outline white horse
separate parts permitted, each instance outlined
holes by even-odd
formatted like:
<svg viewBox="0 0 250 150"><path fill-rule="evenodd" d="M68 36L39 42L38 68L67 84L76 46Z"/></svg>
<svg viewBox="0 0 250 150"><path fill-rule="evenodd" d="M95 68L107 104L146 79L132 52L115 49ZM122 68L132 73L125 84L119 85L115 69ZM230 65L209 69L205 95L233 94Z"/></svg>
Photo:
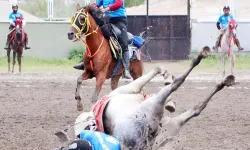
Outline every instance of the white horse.
<svg viewBox="0 0 250 150"><path fill-rule="evenodd" d="M185 112L175 117L171 118L167 116L163 116L164 112L164 105L171 93L175 91L180 87L194 67L198 65L202 59L208 56L207 52L211 49L204 47L197 58L194 59L190 67L183 75L178 78L174 78L172 75L168 74L166 70L158 67L127 85L122 86L111 92L106 98L109 99L108 103L103 110L103 116L100 117L103 121L103 129L105 133L112 135L118 138L121 144L121 148L124 150L132 150L157 149L164 144L167 139L177 134L181 127L192 118L198 116L208 103L214 94L219 91L225 86L231 86L234 82L234 76L228 76L224 81L217 85L215 89L204 101ZM172 79L171 83L162 88L155 96L150 97L145 100L141 92L142 88L152 79L158 74L162 74L169 81ZM89 127L86 121L93 119L93 113L89 112L88 113L84 112L77 118L74 126L75 128L75 135L78 136L81 131ZM62 133L57 135L62 137ZM165 82L166 85L169 82ZM156 142L160 140L162 142Z"/></svg>
<svg viewBox="0 0 250 150"><path fill-rule="evenodd" d="M225 71L226 55L228 55L229 63L229 68L230 74L233 74L233 72L235 61L234 47L235 43L236 32L237 24L235 20L233 19L232 18L229 22L228 27L223 31L224 33L221 40L221 52L222 70L222 78L226 77L225 76Z"/></svg>

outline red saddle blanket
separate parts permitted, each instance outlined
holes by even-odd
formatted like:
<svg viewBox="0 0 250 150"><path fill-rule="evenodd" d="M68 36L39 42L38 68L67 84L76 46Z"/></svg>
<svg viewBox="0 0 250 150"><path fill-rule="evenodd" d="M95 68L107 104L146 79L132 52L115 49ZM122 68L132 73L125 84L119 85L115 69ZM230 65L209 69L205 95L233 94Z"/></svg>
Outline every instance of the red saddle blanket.
<svg viewBox="0 0 250 150"><path fill-rule="evenodd" d="M103 113L106 106L111 99L109 96L104 96L99 100L98 100L94 106L93 110L92 110L94 114L96 122L98 129L100 132L104 132L103 121Z"/></svg>
<svg viewBox="0 0 250 150"><path fill-rule="evenodd" d="M103 116L104 110L111 99L109 96L104 96L99 100L97 101L92 110L93 111L96 122L98 129L100 132L104 132L103 120ZM147 97L147 95L144 95L144 101Z"/></svg>

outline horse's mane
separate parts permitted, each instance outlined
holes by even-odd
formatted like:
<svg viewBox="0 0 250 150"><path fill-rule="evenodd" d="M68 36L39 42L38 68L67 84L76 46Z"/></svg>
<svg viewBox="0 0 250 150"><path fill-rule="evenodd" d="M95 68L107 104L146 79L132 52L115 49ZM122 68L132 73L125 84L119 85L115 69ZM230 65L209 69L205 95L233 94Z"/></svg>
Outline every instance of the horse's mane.
<svg viewBox="0 0 250 150"><path fill-rule="evenodd" d="M109 18L104 16L103 14L95 5L91 4L85 7L87 8L89 14L91 15L97 24L97 25L101 26L107 23Z"/></svg>

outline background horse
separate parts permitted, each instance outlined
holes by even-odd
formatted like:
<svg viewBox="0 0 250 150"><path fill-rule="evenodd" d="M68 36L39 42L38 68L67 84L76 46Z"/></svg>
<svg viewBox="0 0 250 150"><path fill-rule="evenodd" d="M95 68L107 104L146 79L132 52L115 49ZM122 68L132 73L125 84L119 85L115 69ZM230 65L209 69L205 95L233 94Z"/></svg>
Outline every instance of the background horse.
<svg viewBox="0 0 250 150"><path fill-rule="evenodd" d="M120 65L116 74L116 75L111 76L117 62L112 56L111 52L111 48L109 44L109 41L105 39L99 25L101 25L103 21L103 15L97 7L93 5L90 5L80 10L78 9L78 11L72 19L72 25L68 34L69 40L75 41L81 39L82 34L84 34L86 38L86 41L83 40L86 46L86 52L83 59L85 69L83 73L77 80L77 86L75 96L76 101L77 99L77 107L79 111L83 110L83 106L81 101L80 90L83 80L92 79L90 78L96 77L96 84L95 91L92 97L92 101L93 103L97 101L100 92L103 84L105 80L111 78L111 86L112 90L117 89L119 80L122 75L123 69L122 65ZM134 80L142 76L142 58L139 60L134 60L130 62L130 71L131 75Z"/></svg>
<svg viewBox="0 0 250 150"><path fill-rule="evenodd" d="M24 42L25 38L24 32L22 28L22 19L20 18L16 18L15 28L9 33L11 37L9 43L10 41L10 49L7 50L8 62L8 72L10 72L10 56L11 48L13 51L13 62L12 73L14 73L14 66L16 62L16 55L17 53L17 57L19 66L19 70L20 74L22 72L21 65L21 60L24 46Z"/></svg>
<svg viewBox="0 0 250 150"><path fill-rule="evenodd" d="M222 78L226 77L225 76L225 63L226 55L228 55L229 61L229 69L231 74L233 74L233 70L235 61L235 58L234 49L236 32L237 24L235 20L233 19L231 19L228 25L228 26L224 32L225 32L222 37L221 42L221 46L222 54L221 52L222 68Z"/></svg>

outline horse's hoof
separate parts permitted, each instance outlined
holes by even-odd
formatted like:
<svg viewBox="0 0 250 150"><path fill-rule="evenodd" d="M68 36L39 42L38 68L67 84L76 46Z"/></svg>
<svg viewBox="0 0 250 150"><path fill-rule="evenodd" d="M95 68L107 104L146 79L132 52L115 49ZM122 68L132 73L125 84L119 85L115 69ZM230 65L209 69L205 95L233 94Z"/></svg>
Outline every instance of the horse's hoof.
<svg viewBox="0 0 250 150"><path fill-rule="evenodd" d="M231 86L235 84L235 76L234 75L230 75L226 77L223 81L223 82L225 85L225 86L229 87L227 86Z"/></svg>
<svg viewBox="0 0 250 150"><path fill-rule="evenodd" d="M79 111L83 111L83 104L81 103L79 104L77 104L77 110Z"/></svg>
<svg viewBox="0 0 250 150"><path fill-rule="evenodd" d="M166 73L167 74L164 74L163 78L164 76L164 85L166 86L173 83L175 79L175 76L174 76L170 74Z"/></svg>
<svg viewBox="0 0 250 150"><path fill-rule="evenodd" d="M165 109L172 113L176 111L175 110L176 105L174 101L170 101L166 103L168 104L165 105Z"/></svg>
<svg viewBox="0 0 250 150"><path fill-rule="evenodd" d="M208 57L208 53L211 51L209 47L208 46L204 46L200 52L200 56L203 58L207 58Z"/></svg>

